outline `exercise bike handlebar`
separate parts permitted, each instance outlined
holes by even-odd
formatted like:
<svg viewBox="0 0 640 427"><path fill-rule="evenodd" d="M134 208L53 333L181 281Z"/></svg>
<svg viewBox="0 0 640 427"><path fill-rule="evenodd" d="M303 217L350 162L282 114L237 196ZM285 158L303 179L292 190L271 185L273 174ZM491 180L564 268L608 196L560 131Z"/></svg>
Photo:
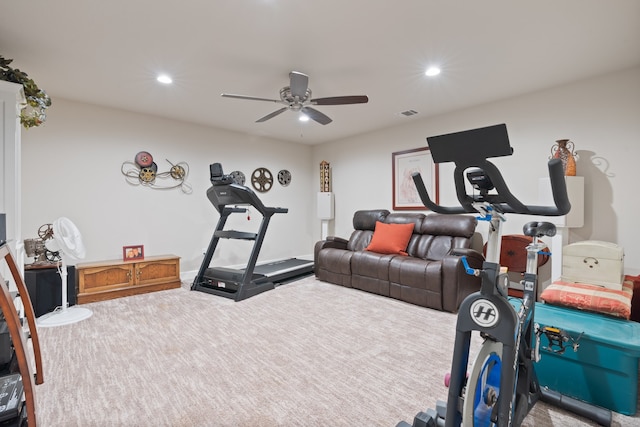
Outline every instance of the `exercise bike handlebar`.
<svg viewBox="0 0 640 427"><path fill-rule="evenodd" d="M555 206L526 205L514 196L509 189L497 167L486 159L473 164L456 164L454 176L457 197L461 206L448 207L442 206L433 202L430 197L419 172L411 174L423 204L431 210L438 213L445 214L476 213L473 204L480 201L486 201L502 213L510 213L549 216L558 216L565 215L572 209L568 198L561 159L551 159L548 163L549 174ZM465 170L470 167L477 167L483 170L493 184L497 194L486 195L486 198L482 200L466 194L466 190L463 175Z"/></svg>

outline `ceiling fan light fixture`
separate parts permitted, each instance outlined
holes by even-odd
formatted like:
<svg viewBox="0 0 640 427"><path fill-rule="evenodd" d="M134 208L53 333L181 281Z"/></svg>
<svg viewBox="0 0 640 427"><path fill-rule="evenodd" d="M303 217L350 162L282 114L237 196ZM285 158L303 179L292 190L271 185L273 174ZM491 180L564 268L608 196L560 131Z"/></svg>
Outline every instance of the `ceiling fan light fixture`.
<svg viewBox="0 0 640 427"><path fill-rule="evenodd" d="M310 119L310 117L303 113L299 115L299 121L304 122L308 122Z"/></svg>
<svg viewBox="0 0 640 427"><path fill-rule="evenodd" d="M165 74L161 74L157 76L157 81L163 84L170 84L174 81L172 79L169 75Z"/></svg>
<svg viewBox="0 0 640 427"><path fill-rule="evenodd" d="M429 77L433 77L439 75L441 71L441 69L435 66L431 66L425 71L425 75Z"/></svg>

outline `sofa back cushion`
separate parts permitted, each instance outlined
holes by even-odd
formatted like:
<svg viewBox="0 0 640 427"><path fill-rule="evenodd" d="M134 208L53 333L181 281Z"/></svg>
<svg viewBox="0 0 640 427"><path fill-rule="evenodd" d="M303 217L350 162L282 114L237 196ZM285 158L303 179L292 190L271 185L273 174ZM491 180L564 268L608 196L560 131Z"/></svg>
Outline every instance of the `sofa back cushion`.
<svg viewBox="0 0 640 427"><path fill-rule="evenodd" d="M474 216L468 215L449 215L432 213L434 214L426 215L422 223L419 233L422 234L441 235L458 237L471 238L476 230L477 220Z"/></svg>
<svg viewBox="0 0 640 427"><path fill-rule="evenodd" d="M374 231L376 223L377 221L384 222L385 218L391 213L387 210L379 210L360 210L355 212L353 219L353 228L356 230L367 230Z"/></svg>
<svg viewBox="0 0 640 427"><path fill-rule="evenodd" d="M424 217L419 230L412 238L408 246L407 253L412 256L428 260L440 260L450 252L453 248L469 248L477 225L477 219L469 215L451 215L431 214Z"/></svg>
<svg viewBox="0 0 640 427"><path fill-rule="evenodd" d="M383 222L385 218L389 215L389 210L378 209L376 210L360 210L355 212L353 219L353 224L354 230L350 237L347 245L347 249L353 251L360 251L365 249L369 244L372 238L376 223L378 221Z"/></svg>
<svg viewBox="0 0 640 427"><path fill-rule="evenodd" d="M384 222L388 224L406 224L410 223L414 224L414 233L420 233L420 231L425 215L420 213L390 213L385 218Z"/></svg>

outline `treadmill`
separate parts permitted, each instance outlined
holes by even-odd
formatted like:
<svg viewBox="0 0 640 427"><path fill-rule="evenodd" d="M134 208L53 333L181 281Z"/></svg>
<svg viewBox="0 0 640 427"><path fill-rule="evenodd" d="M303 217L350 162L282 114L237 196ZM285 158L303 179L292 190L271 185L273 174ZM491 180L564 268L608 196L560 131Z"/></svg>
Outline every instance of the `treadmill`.
<svg viewBox="0 0 640 427"><path fill-rule="evenodd" d="M210 164L211 186L207 191L207 197L220 214L218 223L204 257L203 262L190 289L208 293L240 301L275 288L276 284L282 284L312 274L313 270L313 261L294 258L257 265L258 256L271 218L274 214L287 213L288 208L266 207L250 188L236 183L232 176L224 174L220 163ZM234 239L255 241L246 267L242 269L219 267L209 267L220 239ZM263 216L257 233L223 229L230 214L244 213L248 210L241 206L252 206Z"/></svg>

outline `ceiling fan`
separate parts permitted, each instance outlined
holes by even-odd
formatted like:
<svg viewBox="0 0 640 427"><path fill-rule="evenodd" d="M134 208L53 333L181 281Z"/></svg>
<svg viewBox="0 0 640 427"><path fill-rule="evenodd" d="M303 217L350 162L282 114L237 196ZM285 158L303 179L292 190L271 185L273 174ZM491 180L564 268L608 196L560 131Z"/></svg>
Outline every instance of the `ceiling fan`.
<svg viewBox="0 0 640 427"><path fill-rule="evenodd" d="M313 99L311 90L308 86L308 76L300 72L294 71L289 72L290 85L282 88L280 91L280 100L224 93L220 96L232 98L272 102L286 105L285 106L257 120L256 122L264 122L282 113L287 110L298 111L303 113L313 120L323 125L331 123L332 119L309 105L341 105L367 103L369 98L365 95L351 96L345 96L318 98Z"/></svg>

